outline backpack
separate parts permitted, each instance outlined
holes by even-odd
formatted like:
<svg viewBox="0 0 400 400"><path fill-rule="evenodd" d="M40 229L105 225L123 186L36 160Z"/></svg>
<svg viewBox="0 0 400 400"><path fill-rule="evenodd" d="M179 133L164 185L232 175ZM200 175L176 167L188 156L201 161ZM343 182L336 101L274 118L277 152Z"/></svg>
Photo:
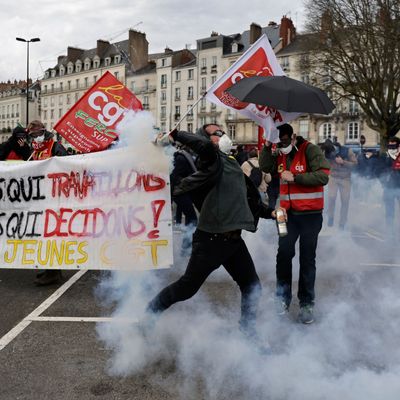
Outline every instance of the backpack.
<svg viewBox="0 0 400 400"><path fill-rule="evenodd" d="M263 175L262 177L262 172L259 167L255 167L248 159L247 161L252 168L249 177L254 184L257 188L259 187L262 181Z"/></svg>

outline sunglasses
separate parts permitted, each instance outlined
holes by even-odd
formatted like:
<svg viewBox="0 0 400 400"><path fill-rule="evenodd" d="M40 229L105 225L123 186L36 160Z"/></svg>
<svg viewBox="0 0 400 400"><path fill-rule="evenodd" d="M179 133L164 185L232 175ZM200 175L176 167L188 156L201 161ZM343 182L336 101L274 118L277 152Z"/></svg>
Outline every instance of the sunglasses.
<svg viewBox="0 0 400 400"><path fill-rule="evenodd" d="M216 130L212 135L213 136L221 137L225 134L224 132L220 130Z"/></svg>

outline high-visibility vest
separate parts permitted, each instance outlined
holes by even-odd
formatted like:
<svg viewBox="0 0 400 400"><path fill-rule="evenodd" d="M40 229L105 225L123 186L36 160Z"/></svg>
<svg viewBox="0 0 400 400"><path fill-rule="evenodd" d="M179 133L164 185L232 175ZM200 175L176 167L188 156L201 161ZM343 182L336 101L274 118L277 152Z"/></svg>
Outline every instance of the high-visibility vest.
<svg viewBox="0 0 400 400"><path fill-rule="evenodd" d="M400 153L394 161L393 159L392 168L394 170L400 170Z"/></svg>
<svg viewBox="0 0 400 400"><path fill-rule="evenodd" d="M278 165L278 171L280 178L280 206L287 210L291 209L297 211L303 211L322 210L324 206L324 193L323 186L310 186L300 185L293 182L289 183L281 179L281 174L286 169L287 155L283 154L280 154L277 159ZM308 141L304 141L299 147L294 157L290 166L290 170L295 176L303 173L310 172L306 158L306 147L310 144ZM323 169L328 175L329 169Z"/></svg>
<svg viewBox="0 0 400 400"><path fill-rule="evenodd" d="M54 140L48 140L43 143L39 146L36 146L39 148L34 149L32 157L33 160L41 160L50 158L52 155L52 149L54 144Z"/></svg>

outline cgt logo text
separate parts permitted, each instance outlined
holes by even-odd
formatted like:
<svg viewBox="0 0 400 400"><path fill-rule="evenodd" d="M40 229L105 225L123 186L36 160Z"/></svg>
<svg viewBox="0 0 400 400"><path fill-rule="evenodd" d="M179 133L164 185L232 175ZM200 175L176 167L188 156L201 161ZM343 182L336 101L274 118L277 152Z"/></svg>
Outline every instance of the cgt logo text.
<svg viewBox="0 0 400 400"><path fill-rule="evenodd" d="M298 172L304 172L304 166L298 163L297 163L295 167L295 170Z"/></svg>

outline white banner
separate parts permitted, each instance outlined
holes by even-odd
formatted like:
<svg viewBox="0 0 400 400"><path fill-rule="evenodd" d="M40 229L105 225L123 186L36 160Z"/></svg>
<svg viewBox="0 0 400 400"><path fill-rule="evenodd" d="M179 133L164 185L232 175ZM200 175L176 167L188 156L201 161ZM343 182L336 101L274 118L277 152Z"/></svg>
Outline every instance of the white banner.
<svg viewBox="0 0 400 400"><path fill-rule="evenodd" d="M265 33L209 88L205 97L211 102L238 112L244 116L255 121L256 123L264 128L266 139L274 143L279 142L278 132L276 127L284 123L286 123L298 117L300 113L291 113L264 106L242 102L237 99L225 91L228 88L241 79L254 76L269 76L273 75L280 76L285 75L278 61Z"/></svg>
<svg viewBox="0 0 400 400"><path fill-rule="evenodd" d="M168 158L157 148L157 171L148 171L135 160L133 147L119 149L74 156L56 157L47 160L11 163L0 161L0 268L77 269L148 269L169 267L173 262L171 208Z"/></svg>

